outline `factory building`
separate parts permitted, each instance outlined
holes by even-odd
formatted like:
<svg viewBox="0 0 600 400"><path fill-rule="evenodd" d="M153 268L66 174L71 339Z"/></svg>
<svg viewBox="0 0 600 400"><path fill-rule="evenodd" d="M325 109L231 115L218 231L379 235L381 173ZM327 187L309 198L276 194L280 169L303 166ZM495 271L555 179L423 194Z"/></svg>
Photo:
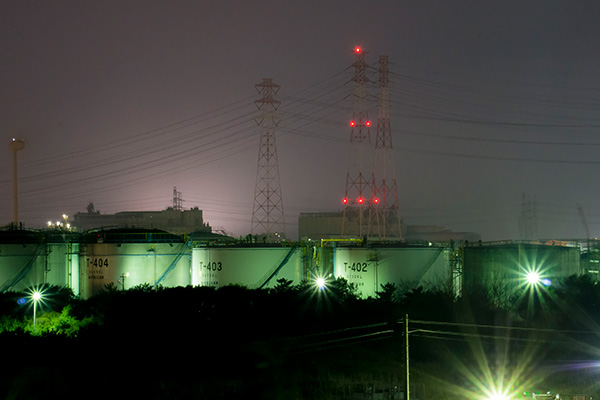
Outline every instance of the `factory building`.
<svg viewBox="0 0 600 400"><path fill-rule="evenodd" d="M325 238L338 238L342 237L342 222L344 217L342 212L320 212L318 213L300 213L298 221L298 226L299 238L302 240L319 240ZM436 225L419 226L415 225L406 225L402 223L401 234L404 242L448 242L452 241L458 243L466 241L471 242L478 242L481 238L479 234L472 232L455 232L442 226ZM357 222L347 218L346 224L349 231L357 231Z"/></svg>
<svg viewBox="0 0 600 400"><path fill-rule="evenodd" d="M87 208L87 212L75 214L73 225L81 232L87 231L92 229L113 228L132 228L158 229L180 234L198 231L203 232L211 232L211 226L203 221L203 212L197 207L185 210L178 207L170 207L161 211L131 211L119 212L115 214L103 214L95 210L93 203L90 203Z"/></svg>

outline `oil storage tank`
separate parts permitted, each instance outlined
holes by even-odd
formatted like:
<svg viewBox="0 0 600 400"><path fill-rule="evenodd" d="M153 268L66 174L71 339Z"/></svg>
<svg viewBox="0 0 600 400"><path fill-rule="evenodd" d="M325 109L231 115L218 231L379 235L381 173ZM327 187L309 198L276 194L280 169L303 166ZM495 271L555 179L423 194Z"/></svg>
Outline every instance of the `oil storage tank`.
<svg viewBox="0 0 600 400"><path fill-rule="evenodd" d="M540 282L547 286L552 284L555 280L580 273L580 251L579 247L566 243L559 242L541 243L520 242L516 243L508 242L501 242L467 246L463 247L463 265L462 280L463 292L484 287L499 292L504 293L508 296L523 287L532 276L536 277Z"/></svg>
<svg viewBox="0 0 600 400"><path fill-rule="evenodd" d="M302 276L302 252L299 247L265 246L252 245L254 246L215 246L197 247L192 250L192 286L205 286L220 287L228 285L241 285L250 288L268 288L276 285L278 279L284 279L299 283Z"/></svg>
<svg viewBox="0 0 600 400"><path fill-rule="evenodd" d="M83 236L81 256L81 298L88 298L105 289L107 285L113 285L122 290L126 290L139 285L161 285L166 287L185 286L189 285L191 281L190 272L190 246L184 237L157 230L131 229L117 229L113 230L90 232Z"/></svg>
<svg viewBox="0 0 600 400"><path fill-rule="evenodd" d="M376 247L370 246L368 247L336 247L334 253L334 274L336 278L343 277L350 283L355 285L362 298L375 297L377 291L381 291L381 286L390 283L397 285L400 290L409 290L420 286L429 289L451 284L451 274L449 260L450 248L443 246Z"/></svg>
<svg viewBox="0 0 600 400"><path fill-rule="evenodd" d="M79 250L78 235L68 232L14 230L0 231L0 292L13 291L19 291L40 286L45 284L73 288L74 294L78 295L79 281L79 260L78 256Z"/></svg>

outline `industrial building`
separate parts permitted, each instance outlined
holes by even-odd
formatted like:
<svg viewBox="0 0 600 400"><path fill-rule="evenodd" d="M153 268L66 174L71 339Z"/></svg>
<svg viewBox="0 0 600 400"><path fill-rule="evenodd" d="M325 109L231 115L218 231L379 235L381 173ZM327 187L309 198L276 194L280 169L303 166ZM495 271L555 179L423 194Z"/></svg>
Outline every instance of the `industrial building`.
<svg viewBox="0 0 600 400"><path fill-rule="evenodd" d="M92 202L87 207L87 212L74 214L73 226L82 233L91 229L114 228L131 228L160 229L179 234L198 231L205 232L211 232L211 226L203 221L203 212L197 207L189 209L184 209L177 207L170 207L161 211L130 211L120 212L113 214L102 214L96 210Z"/></svg>
<svg viewBox="0 0 600 400"><path fill-rule="evenodd" d="M300 213L298 220L298 237L302 240L319 240L325 238L341 238L342 224L344 216L342 212L321 212L319 213ZM458 243L466 241L471 242L478 242L481 238L480 234L473 232L456 232L439 225L408 225L402 224L401 231L403 240L409 242L448 242L453 241ZM352 220L347 221L346 226L352 228Z"/></svg>

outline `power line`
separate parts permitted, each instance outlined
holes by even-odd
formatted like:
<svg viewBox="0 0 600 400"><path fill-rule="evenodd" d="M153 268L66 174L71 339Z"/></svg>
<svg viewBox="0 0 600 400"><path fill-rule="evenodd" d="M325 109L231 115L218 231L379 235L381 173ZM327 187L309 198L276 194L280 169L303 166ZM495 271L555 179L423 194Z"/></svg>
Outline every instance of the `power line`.
<svg viewBox="0 0 600 400"><path fill-rule="evenodd" d="M475 328L498 329L510 330L527 331L543 332L552 333L568 333L589 334L600 335L600 331L591 331L569 330L564 330L545 328L518 327L512 326L490 325L478 324L462 323L450 322L436 321L416 320L410 319L411 323L432 325L449 326L470 327Z"/></svg>
<svg viewBox="0 0 600 400"><path fill-rule="evenodd" d="M427 150L421 150L405 147L396 148L397 151L404 152L422 154L460 158L471 159L505 161L524 162L539 163L560 164L583 165L599 165L600 161L582 160L568 160L546 159L523 158L517 157L497 156L473 154L455 153L437 151Z"/></svg>

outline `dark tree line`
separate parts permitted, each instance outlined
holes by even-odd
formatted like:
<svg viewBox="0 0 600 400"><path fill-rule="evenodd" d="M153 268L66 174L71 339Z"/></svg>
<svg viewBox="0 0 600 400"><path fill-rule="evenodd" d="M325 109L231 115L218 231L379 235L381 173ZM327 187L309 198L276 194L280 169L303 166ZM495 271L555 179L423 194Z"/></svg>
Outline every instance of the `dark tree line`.
<svg viewBox="0 0 600 400"><path fill-rule="evenodd" d="M111 387L151 398L225 398L247 397L248 392L264 398L286 396L301 398L343 398L350 388L349 382L386 379L396 385L402 385L404 358L404 318L408 314L411 328L424 328L410 336L411 359L416 379L448 380L456 384L462 379L449 362L457 358L474 365L478 362L472 351L474 336L492 364L500 362L496 359L500 342L510 344L502 354L502 362L518 362L524 351L531 351L531 343L539 342L541 350L535 352L541 365L564 359L591 358L592 332L598 332L600 287L587 276L566 278L550 287L524 288L499 301L496 290L489 287L470 288L459 298L446 287L402 290L395 284L382 285L374 298L361 299L353 286L343 279L331 280L323 290L308 281L297 284L282 279L271 289L249 289L241 286L164 288L141 285L125 291L109 285L99 294L87 300L76 299L67 288L44 287L44 302L38 305L36 327L32 326L32 311L28 293L5 293L0 296L0 340L11 362L5 363L0 395L5 397L14 391L36 398L31 385L15 389L15 381L40 380L52 391L62 395L68 388L62 384L65 374L75 377L70 383L76 391L100 384L100 389L87 398L110 392ZM30 359L44 359L44 363L35 367L28 364ZM136 371L136 380L120 379Z"/></svg>

